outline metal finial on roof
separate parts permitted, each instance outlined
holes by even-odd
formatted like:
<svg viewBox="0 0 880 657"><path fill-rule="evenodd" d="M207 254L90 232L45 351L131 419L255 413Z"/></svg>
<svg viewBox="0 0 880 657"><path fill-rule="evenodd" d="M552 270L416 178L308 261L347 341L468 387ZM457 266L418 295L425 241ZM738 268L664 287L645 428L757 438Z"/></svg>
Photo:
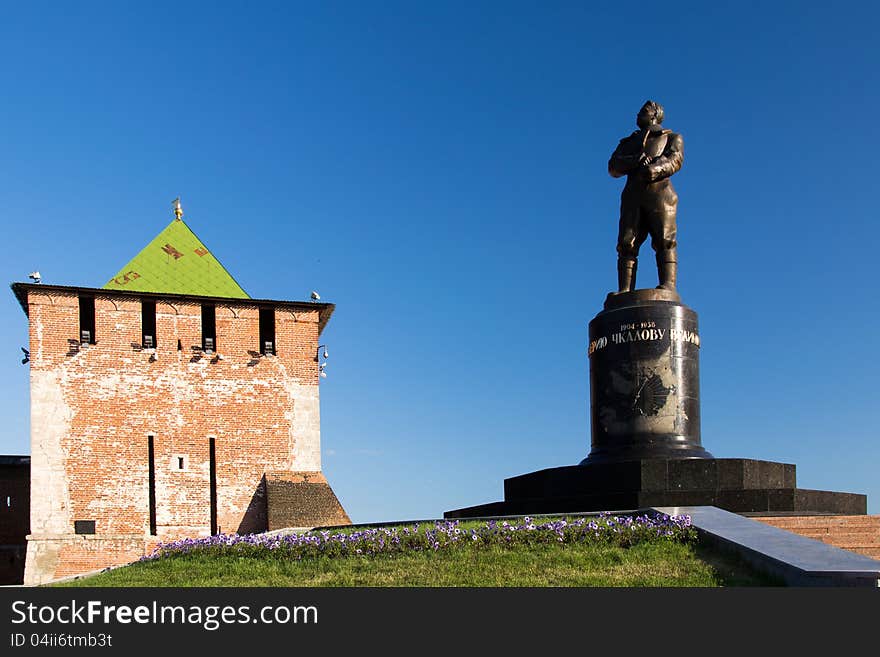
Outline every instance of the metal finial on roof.
<svg viewBox="0 0 880 657"><path fill-rule="evenodd" d="M174 208L174 212L176 219L180 220L184 213L180 201L180 197L177 197L172 203Z"/></svg>

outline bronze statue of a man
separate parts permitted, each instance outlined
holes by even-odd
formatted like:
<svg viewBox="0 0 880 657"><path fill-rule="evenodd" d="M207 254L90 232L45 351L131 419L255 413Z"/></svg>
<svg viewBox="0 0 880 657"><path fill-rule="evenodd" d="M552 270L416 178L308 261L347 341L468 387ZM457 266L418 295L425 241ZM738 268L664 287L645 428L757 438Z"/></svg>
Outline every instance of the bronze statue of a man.
<svg viewBox="0 0 880 657"><path fill-rule="evenodd" d="M627 181L622 192L618 242L618 291L625 292L635 288L638 253L641 245L650 233L652 247L656 253L659 279L658 289L676 290L676 214L677 196L669 178L681 168L683 159L683 139L680 135L662 127L664 112L661 105L649 100L640 109L636 121L639 130L622 139L609 160L608 167L610 175L616 178L626 175Z"/></svg>

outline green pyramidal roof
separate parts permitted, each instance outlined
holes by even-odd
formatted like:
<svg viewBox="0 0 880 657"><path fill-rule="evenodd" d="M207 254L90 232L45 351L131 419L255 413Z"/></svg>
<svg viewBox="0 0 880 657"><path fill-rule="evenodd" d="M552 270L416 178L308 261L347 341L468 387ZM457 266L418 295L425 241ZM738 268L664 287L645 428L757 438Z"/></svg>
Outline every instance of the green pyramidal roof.
<svg viewBox="0 0 880 657"><path fill-rule="evenodd" d="M184 222L177 217L110 280L102 288L108 289L234 298L251 298L247 294Z"/></svg>

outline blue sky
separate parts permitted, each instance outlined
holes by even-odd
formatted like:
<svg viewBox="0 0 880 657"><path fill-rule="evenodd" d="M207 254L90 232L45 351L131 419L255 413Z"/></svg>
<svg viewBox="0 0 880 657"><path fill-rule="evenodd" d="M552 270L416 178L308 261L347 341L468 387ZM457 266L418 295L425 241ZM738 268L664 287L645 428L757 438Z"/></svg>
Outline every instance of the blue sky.
<svg viewBox="0 0 880 657"><path fill-rule="evenodd" d="M1 265L6 282L20 281L39 268L46 283L99 287L171 220L171 199L181 195L188 223L253 297L304 300L313 288L338 307L323 337L331 355L321 393L324 471L355 522L434 517L449 509L501 499L503 478L547 467L576 463L589 452L587 326L614 285L620 181L606 175L607 158L648 97L665 105L667 126L684 135L685 164L674 179L679 201L679 291L701 318L702 444L715 455L796 462L800 487L869 494L869 513L880 513L876 270L878 105L878 5L866 3L621 3L499 2L389 3L91 3L0 3L0 214L8 245ZM1 453L29 453L28 368L19 363L27 338L27 320L10 291L0 297ZM652 251L643 246L640 285L656 285Z"/></svg>

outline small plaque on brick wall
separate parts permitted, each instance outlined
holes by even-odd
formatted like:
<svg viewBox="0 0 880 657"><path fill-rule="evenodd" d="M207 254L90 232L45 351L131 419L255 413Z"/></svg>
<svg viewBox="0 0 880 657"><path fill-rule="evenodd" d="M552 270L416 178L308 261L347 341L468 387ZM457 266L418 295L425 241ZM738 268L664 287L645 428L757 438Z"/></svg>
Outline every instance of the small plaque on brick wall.
<svg viewBox="0 0 880 657"><path fill-rule="evenodd" d="M96 522L95 520L76 520L74 523L74 529L76 534L95 534Z"/></svg>

